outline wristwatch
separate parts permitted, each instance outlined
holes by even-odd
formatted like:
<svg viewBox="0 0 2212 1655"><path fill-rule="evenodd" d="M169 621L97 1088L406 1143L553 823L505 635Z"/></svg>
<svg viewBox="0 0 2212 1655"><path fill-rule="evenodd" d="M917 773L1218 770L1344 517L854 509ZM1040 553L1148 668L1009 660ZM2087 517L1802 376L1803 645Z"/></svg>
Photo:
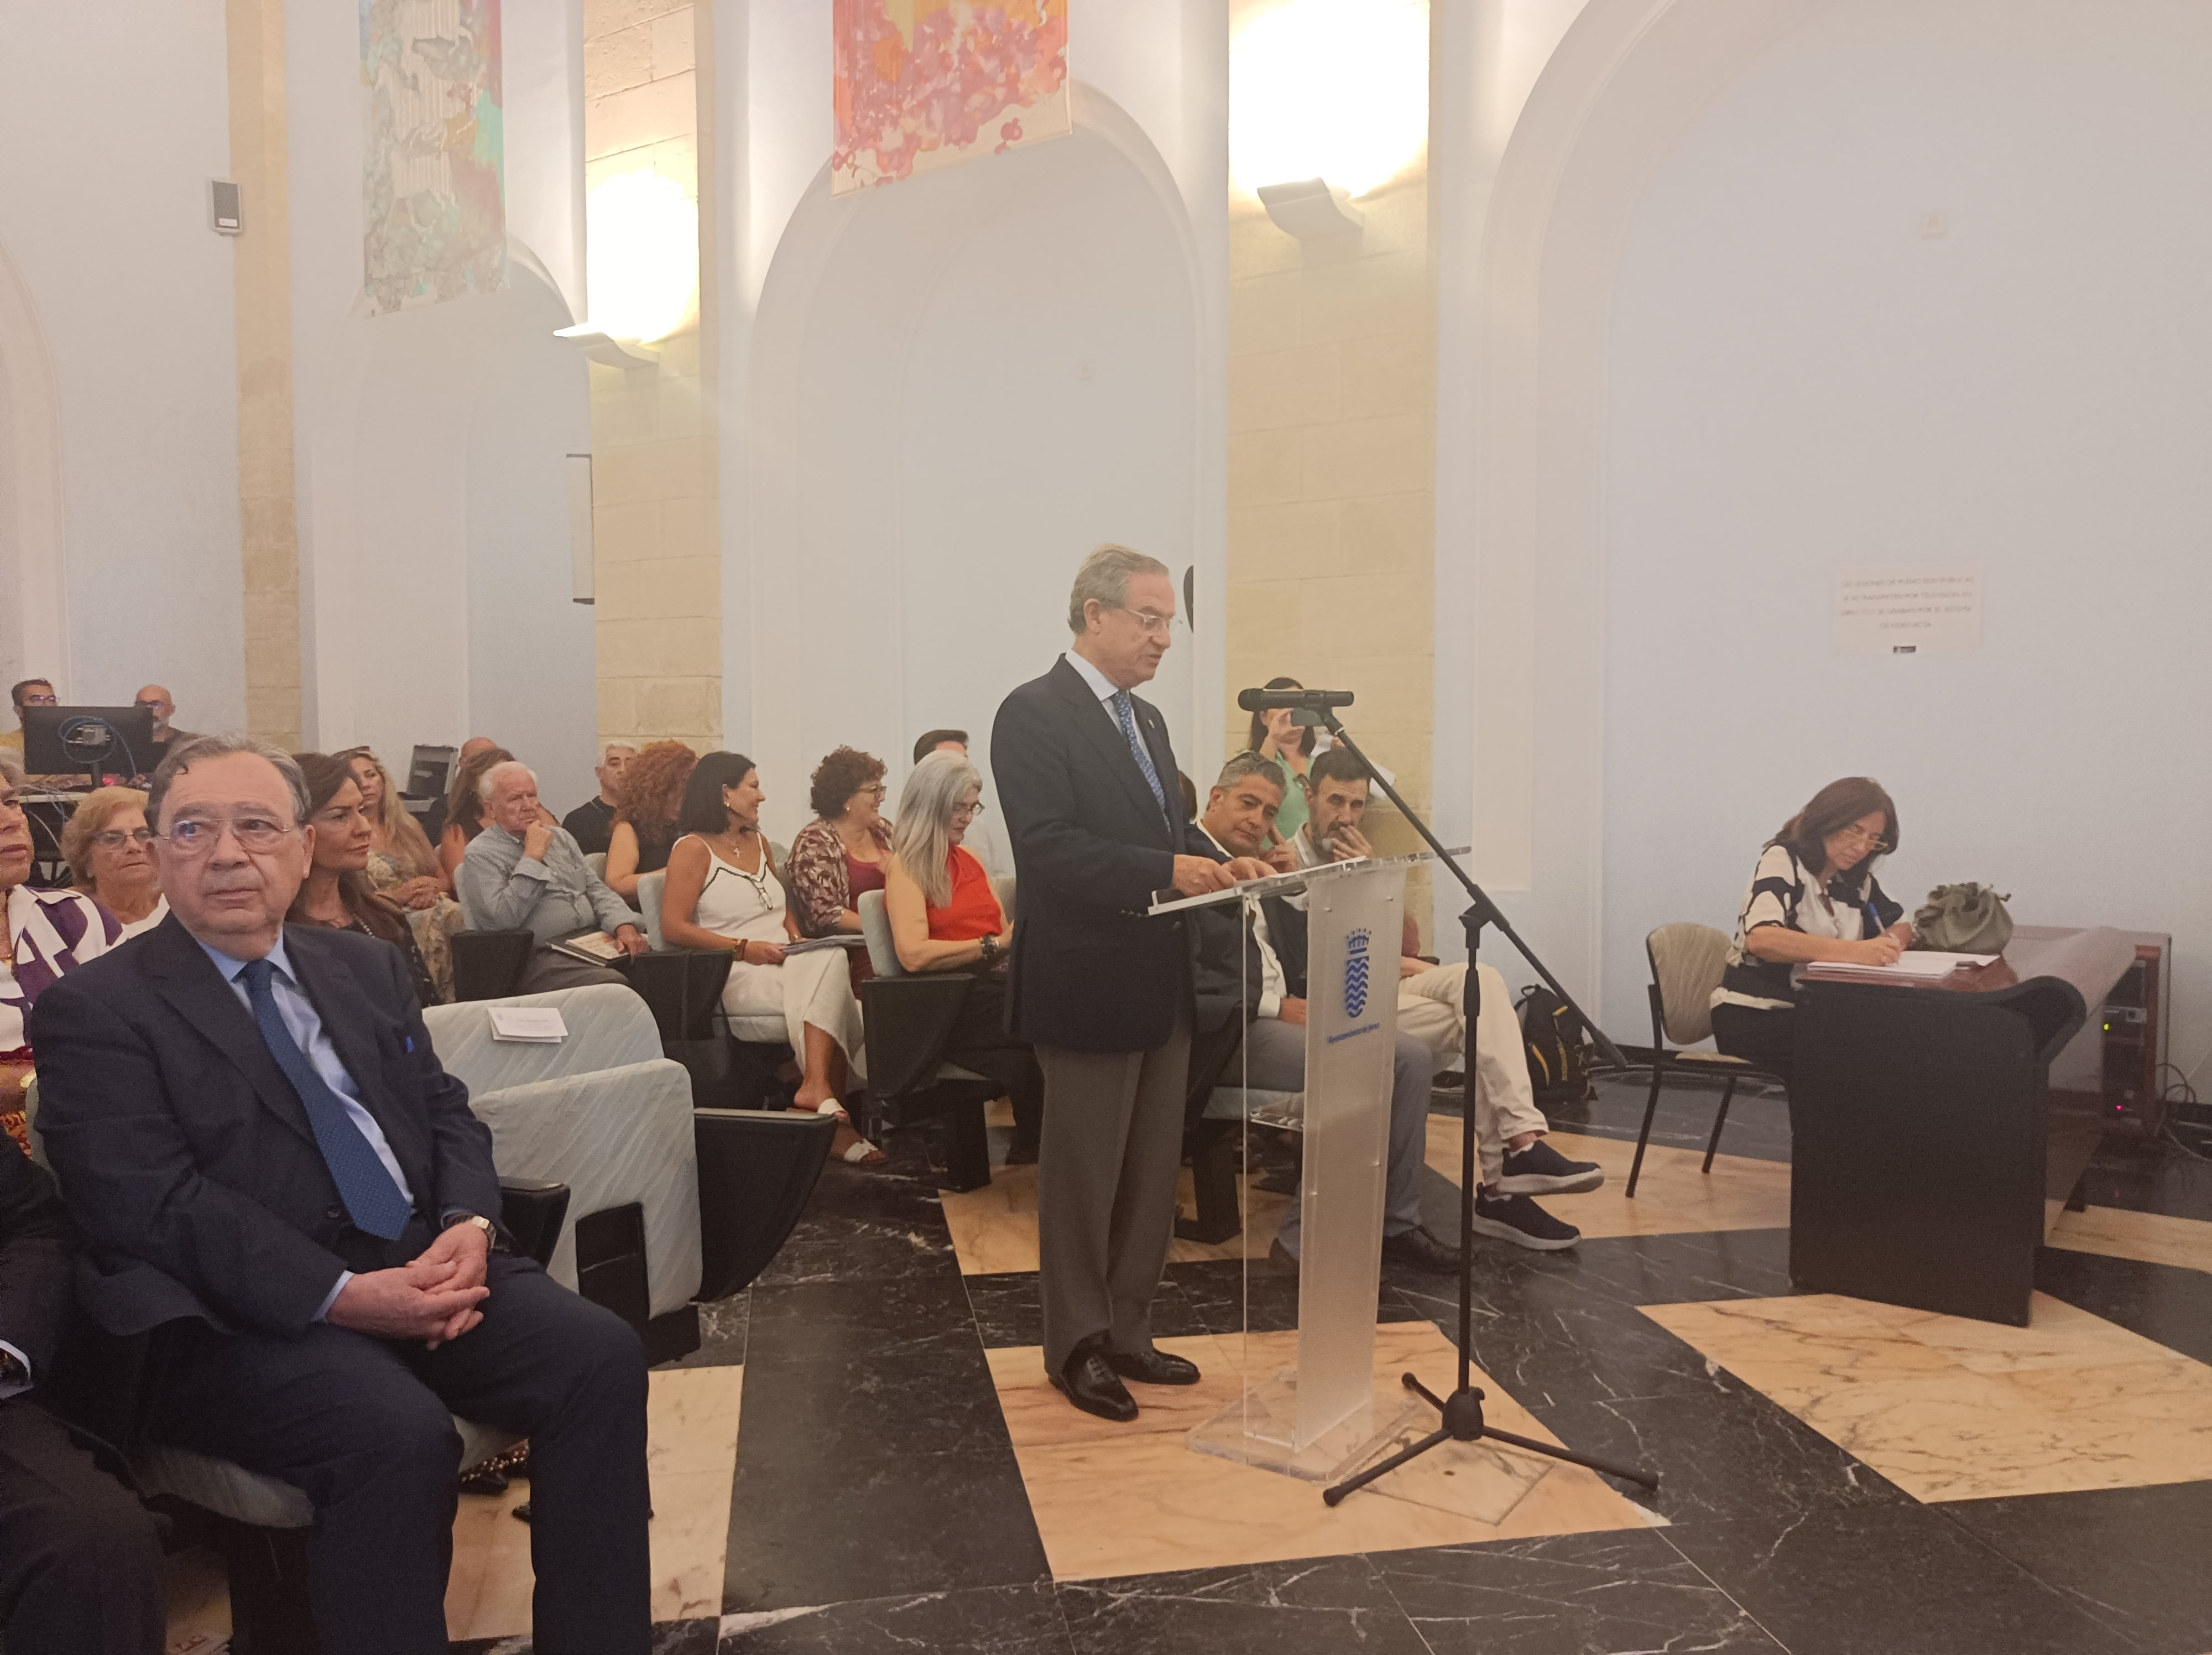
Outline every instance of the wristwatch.
<svg viewBox="0 0 2212 1655"><path fill-rule="evenodd" d="M487 1217L471 1213L456 1213L444 1227L450 1228L456 1225L464 1223L475 1226L482 1231L490 1250L496 1251L505 1250L495 1226Z"/></svg>
<svg viewBox="0 0 2212 1655"><path fill-rule="evenodd" d="M988 934L981 939L981 958L982 963L988 965L994 964L1000 952L998 938L994 934Z"/></svg>

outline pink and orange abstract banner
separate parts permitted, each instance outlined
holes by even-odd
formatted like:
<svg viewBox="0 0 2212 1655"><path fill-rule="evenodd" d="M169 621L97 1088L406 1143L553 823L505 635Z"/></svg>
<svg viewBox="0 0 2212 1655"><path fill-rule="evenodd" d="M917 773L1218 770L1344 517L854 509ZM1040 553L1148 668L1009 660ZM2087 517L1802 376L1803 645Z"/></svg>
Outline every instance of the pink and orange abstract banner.
<svg viewBox="0 0 2212 1655"><path fill-rule="evenodd" d="M833 194L849 193L948 164L1066 134L1073 129L1066 70L1067 0L834 0L836 148L832 172Z"/></svg>

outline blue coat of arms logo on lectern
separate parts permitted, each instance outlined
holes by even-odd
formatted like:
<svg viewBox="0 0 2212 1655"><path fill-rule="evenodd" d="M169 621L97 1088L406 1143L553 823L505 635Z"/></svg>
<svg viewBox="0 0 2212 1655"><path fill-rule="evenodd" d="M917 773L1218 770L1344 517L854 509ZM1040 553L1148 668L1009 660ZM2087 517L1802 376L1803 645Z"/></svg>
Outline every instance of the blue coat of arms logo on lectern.
<svg viewBox="0 0 2212 1655"><path fill-rule="evenodd" d="M1348 1018L1358 1019L1364 1014L1369 997L1370 969L1370 931L1364 928L1352 929L1346 935L1346 951L1344 977L1344 1005Z"/></svg>

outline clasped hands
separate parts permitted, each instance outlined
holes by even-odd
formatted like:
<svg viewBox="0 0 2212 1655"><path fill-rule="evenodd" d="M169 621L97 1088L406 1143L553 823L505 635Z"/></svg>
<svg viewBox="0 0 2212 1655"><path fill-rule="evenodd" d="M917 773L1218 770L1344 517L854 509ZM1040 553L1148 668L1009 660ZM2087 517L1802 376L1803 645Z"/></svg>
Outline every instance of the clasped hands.
<svg viewBox="0 0 2212 1655"><path fill-rule="evenodd" d="M325 1313L328 1323L380 1337L417 1341L431 1350L466 1333L483 1319L477 1306L489 1296L486 1277L489 1241L479 1226L464 1221L447 1227L419 1256L404 1266L352 1275Z"/></svg>

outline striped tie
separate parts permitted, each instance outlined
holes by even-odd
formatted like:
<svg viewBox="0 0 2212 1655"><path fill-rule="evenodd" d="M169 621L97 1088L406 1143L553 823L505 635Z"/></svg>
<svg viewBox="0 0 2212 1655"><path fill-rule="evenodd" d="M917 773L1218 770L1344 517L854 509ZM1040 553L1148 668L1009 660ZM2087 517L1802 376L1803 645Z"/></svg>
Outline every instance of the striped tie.
<svg viewBox="0 0 2212 1655"><path fill-rule="evenodd" d="M1173 817L1169 812L1162 783L1148 749L1141 739L1135 725L1130 693L1125 689L1118 691L1110 698L1119 723L1143 775L1164 814L1172 825Z"/></svg>

